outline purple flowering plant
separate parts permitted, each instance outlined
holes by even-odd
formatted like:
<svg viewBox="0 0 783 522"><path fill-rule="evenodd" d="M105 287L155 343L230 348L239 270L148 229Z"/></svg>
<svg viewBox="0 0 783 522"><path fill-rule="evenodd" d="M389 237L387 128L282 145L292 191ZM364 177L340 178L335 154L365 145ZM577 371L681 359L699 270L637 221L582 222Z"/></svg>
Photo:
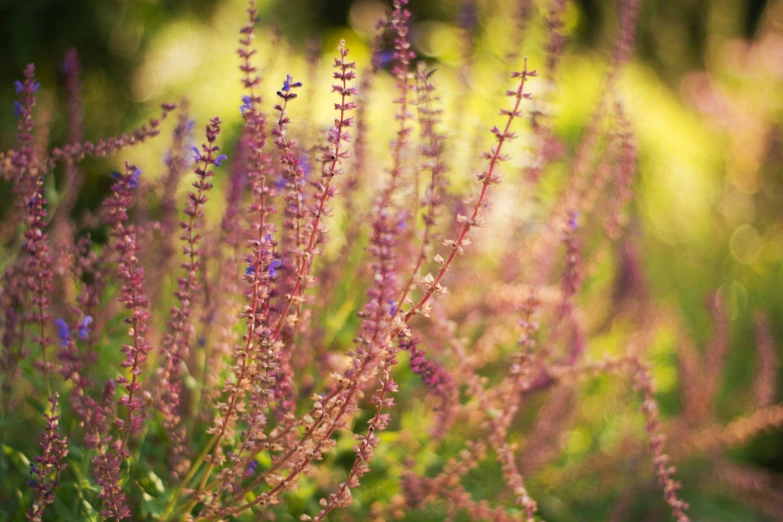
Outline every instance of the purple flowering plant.
<svg viewBox="0 0 783 522"><path fill-rule="evenodd" d="M36 101L42 90L31 64L13 85L16 139L0 156L0 174L13 192L13 209L5 214L0 300L0 513L14 520L525 520L575 520L588 500L613 517L641 505L657 520L689 521L694 511L685 500L699 485L699 475L675 465L709 457L719 479L773 493L776 477L729 461L726 450L783 423L783 405L776 403L777 356L770 321L761 313L755 318L758 370L748 411L727 423L715 413L729 347L728 307L717 292L707 305L715 331L702 350L678 327L682 411L661 407L651 349L661 328L676 321L648 291L636 241L637 139L618 81L632 54L640 1L621 0L601 96L577 146L569 147L557 134L550 106L567 45L564 30L567 1L521 1L512 15L516 30L492 95L475 95L498 111L480 122L481 134L472 136L467 84L453 105L442 72L415 51L415 23L406 0L395 0L380 22L368 56L356 62L344 40L331 52L330 80L266 77L257 37L258 7L250 0L236 55L243 89L236 125L214 117L199 129L188 102L160 105L161 114L128 134L91 141L83 140L78 54L69 53L63 66L68 96L68 145L41 148L36 141ZM535 226L511 226L497 209L521 191L536 193L549 172L569 173ZM102 174L112 183L92 221L78 223L72 212L91 157L112 156L125 166ZM468 1L455 13L465 41L465 66L469 69L482 16L478 4ZM172 136L160 166L128 162L127 148ZM300 110L313 88L330 97L331 122L322 132L311 111ZM518 56L526 30L534 20L545 28L541 60ZM595 411L592 387L622 387L613 404L626 415ZM392 107L382 124L392 140L381 143L372 132L374 106ZM605 435L595 448L577 451L586 425ZM62 170L65 188L51 198L48 179ZM593 345L613 342L613 355L594 357ZM387 106L378 84L393 83ZM598 480L587 500L580 483ZM489 487L475 486L482 469Z"/></svg>

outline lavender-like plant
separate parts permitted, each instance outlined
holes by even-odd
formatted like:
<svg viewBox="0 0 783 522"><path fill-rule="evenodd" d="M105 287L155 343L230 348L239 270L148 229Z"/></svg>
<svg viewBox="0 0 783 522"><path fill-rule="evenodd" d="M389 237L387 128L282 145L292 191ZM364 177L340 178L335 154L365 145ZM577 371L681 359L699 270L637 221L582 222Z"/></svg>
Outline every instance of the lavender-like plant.
<svg viewBox="0 0 783 522"><path fill-rule="evenodd" d="M86 141L78 54L69 50L64 65L67 144L48 148L40 137L42 94L31 64L15 87L16 141L0 154L0 174L14 201L0 226L0 385L0 489L2 508L33 521L72 519L193 521L296 518L303 520L419 519L426 510L444 519L541 521L583 516L565 505L586 506L578 490L585 476L593 480L589 500L617 519L641 504L657 517L666 510L679 522L705 516L687 503L699 464L711 471L710 481L777 501L774 474L728 457L726 450L783 424L777 385L776 323L769 309L755 314L755 376L747 391L729 382L727 364L735 359L741 302L724 288L707 299L713 332L704 344L652 289L638 232L647 212L636 196L645 188L645 136L621 76L632 54L640 1L621 0L600 96L580 136L566 136L555 113L569 90L558 87L570 66L570 4L564 0L516 1L500 61L484 60L487 4L469 0L459 6L460 64L434 63L426 39L432 29L412 16L408 0L393 0L366 52L351 53L342 39L330 71L332 122L323 126L318 105L329 89L321 77L317 45L311 45L305 91L278 38L273 56L264 56L256 34L261 8L250 0L239 33L238 58L242 92L232 112L209 120L201 147L192 147L193 114L203 114L199 96L183 98L157 179L128 161L113 178L97 217L74 219L96 157L124 156L126 148L160 136L173 105L161 104L162 116L117 137ZM664 348L677 359L676 386L653 385ZM487 95L477 75L483 66L497 69L496 81ZM477 111L502 99L498 125ZM189 169L193 174L184 201L177 190ZM213 203L213 181L224 195ZM541 84L532 63L543 63ZM305 92L305 112L296 100Z"/></svg>

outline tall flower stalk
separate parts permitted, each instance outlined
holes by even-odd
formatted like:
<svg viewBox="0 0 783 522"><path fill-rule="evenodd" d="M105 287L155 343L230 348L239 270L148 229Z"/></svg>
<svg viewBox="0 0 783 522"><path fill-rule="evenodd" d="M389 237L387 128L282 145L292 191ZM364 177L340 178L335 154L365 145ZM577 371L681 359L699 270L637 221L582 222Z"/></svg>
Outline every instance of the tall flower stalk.
<svg viewBox="0 0 783 522"><path fill-rule="evenodd" d="M180 305L172 307L169 315L168 330L164 338L162 371L159 382L161 393L159 407L163 414L165 426L172 445L171 459L175 478L187 469L185 441L186 436L178 409L184 385L185 367L194 339L194 327L192 323L193 303L200 286L198 279L202 255L200 230L204 227L204 207L207 201L207 194L212 188L213 167L218 166L228 158L220 153L216 141L220 131L221 120L215 116L206 128L206 141L197 152L197 165L194 171L197 180L192 184L195 190L189 194L187 205L183 212L188 217L180 222L182 249L185 260L181 265L184 275L178 278L178 287L174 294Z"/></svg>
<svg viewBox="0 0 783 522"><path fill-rule="evenodd" d="M27 514L28 520L38 522L42 520L45 507L53 502L55 498L54 491L59 484L59 480L62 470L66 467L65 460L68 454L67 441L60 433L58 408L59 404L59 394L55 393L49 400L49 413L45 414L47 424L40 443L41 454L35 457L34 462L30 464L30 472L35 478L29 483L35 492L35 497L32 505Z"/></svg>
<svg viewBox="0 0 783 522"><path fill-rule="evenodd" d="M105 438L93 460L95 478L101 489L100 497L105 504L101 513L103 517L118 520L131 517L131 513L120 480L120 470L123 461L129 457L128 445L132 435L142 432L144 418L140 377L152 347L146 335L150 318L149 302L144 292L144 271L139 262L135 227L129 223L128 211L134 200L134 190L138 187L141 171L127 161L123 173L115 172L112 192L103 207L104 221L110 225L111 246L118 260L117 272L122 285L120 292L120 301L131 314L125 320L131 340L130 344L124 344L121 349L125 357L120 366L127 371L115 381L123 388L118 403L121 408L113 422L117 431L113 436ZM126 414L120 417L122 409Z"/></svg>
<svg viewBox="0 0 783 522"><path fill-rule="evenodd" d="M458 253L462 253L465 246L470 244L469 233L472 228L481 228L486 224L482 212L490 185L500 183L501 177L498 171L499 164L510 157L502 152L504 144L513 140L517 135L510 130L514 119L522 117L521 106L522 99L530 99L530 94L524 92L525 84L528 78L537 76L536 71L527 71L527 60L525 60L523 71L513 73L510 77L519 79L519 84L516 90L507 90L506 95L514 98L513 109L501 109L500 114L507 117L503 131L494 126L491 131L495 137L496 143L489 151L485 151L482 155L488 162L488 166L477 178L481 184L480 192L473 206L469 216L458 215L457 220L462 226L458 236L455 240L448 239L443 241L443 245L451 249L444 261L442 257L437 258L441 265L436 276L427 275L422 280L425 291L419 301L403 314L397 327L395 333L403 331L406 325L414 315L421 315L428 316L431 305L427 304L433 295L442 295L445 291L445 287L440 284Z"/></svg>
<svg viewBox="0 0 783 522"><path fill-rule="evenodd" d="M428 71L422 66L417 73L417 89L418 97L417 104L423 142L421 154L424 159L421 170L428 170L430 174L430 181L425 191L424 198L421 203L426 210L423 215L424 229L422 233L421 246L409 278L402 288L402 294L397 302L396 309L401 309L406 300L415 280L419 275L421 267L430 252L439 208L443 202L443 190L446 183L443 177L446 167L443 158L445 137L439 133L438 124L440 123L441 111L433 106L437 99L433 94L435 88L430 79L434 71Z"/></svg>
<svg viewBox="0 0 783 522"><path fill-rule="evenodd" d="M327 231L322 219L332 214L328 204L335 194L334 177L343 173L342 162L351 156L346 147L351 141L350 129L353 125L353 119L347 115L356 108L356 103L350 100L357 95L356 87L349 87L349 83L356 78L354 62L347 61L349 50L341 40L338 50L340 57L335 59L333 78L338 82L332 86L332 92L336 92L340 97L340 102L335 104L335 109L340 114L335 120L335 126L330 130L327 138L328 146L322 157L324 164L321 181L315 183L316 193L312 198L314 202L311 212L311 217L304 230L305 239L304 248L296 265L296 283L286 298L280 318L275 326L273 335L278 336L289 317L289 311L294 300L299 298L302 288L309 280L314 258L320 252L316 249L319 238Z"/></svg>

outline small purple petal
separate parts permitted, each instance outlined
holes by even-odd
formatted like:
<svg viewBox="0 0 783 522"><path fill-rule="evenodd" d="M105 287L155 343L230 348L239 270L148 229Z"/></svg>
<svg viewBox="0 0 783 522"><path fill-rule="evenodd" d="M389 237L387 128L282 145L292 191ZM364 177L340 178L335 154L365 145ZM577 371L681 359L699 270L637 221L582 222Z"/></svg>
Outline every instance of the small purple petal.
<svg viewBox="0 0 783 522"><path fill-rule="evenodd" d="M57 330L57 335L61 342L61 344L66 345L70 339L70 330L65 320L61 318L57 318L55 321L55 326Z"/></svg>
<svg viewBox="0 0 783 522"><path fill-rule="evenodd" d="M241 114L245 115L245 112L252 110L252 101L250 97L251 96L244 95L246 96L242 96L243 105L240 106L240 110Z"/></svg>
<svg viewBox="0 0 783 522"><path fill-rule="evenodd" d="M137 188L138 186L139 176L140 176L142 172L140 169L137 169L132 173L131 178L129 184L130 188Z"/></svg>
<svg viewBox="0 0 783 522"><path fill-rule="evenodd" d="M379 67L384 67L390 63L393 59L393 51L389 50L385 50L387 51L382 51L377 54L377 63Z"/></svg>
<svg viewBox="0 0 783 522"><path fill-rule="evenodd" d="M572 231L576 231L578 228L578 224L577 220L578 216L578 213L573 213L569 222L569 226Z"/></svg>
<svg viewBox="0 0 783 522"><path fill-rule="evenodd" d="M92 317L88 315L82 318L78 326L78 330L77 334L80 339L84 340L88 338L90 333L90 328L89 328L93 321Z"/></svg>
<svg viewBox="0 0 783 522"><path fill-rule="evenodd" d="M254 460L252 460L248 465L246 469L246 474L247 476L251 476L255 473L256 469L258 466L258 462Z"/></svg>
<svg viewBox="0 0 783 522"><path fill-rule="evenodd" d="M278 259L274 259L270 264L268 268L269 273L271 277L273 277L277 276L277 271L276 269L280 267L282 265L282 261Z"/></svg>

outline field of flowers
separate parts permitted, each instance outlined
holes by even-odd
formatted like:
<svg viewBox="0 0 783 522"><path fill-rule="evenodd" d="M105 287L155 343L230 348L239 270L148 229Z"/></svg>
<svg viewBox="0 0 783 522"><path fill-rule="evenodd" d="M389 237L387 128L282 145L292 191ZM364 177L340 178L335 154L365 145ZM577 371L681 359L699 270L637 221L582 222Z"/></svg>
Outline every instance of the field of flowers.
<svg viewBox="0 0 783 522"><path fill-rule="evenodd" d="M702 66L665 79L665 64L637 55L667 2L636 0L602 2L605 19L588 48L577 37L591 2L560 0L472 0L435 2L358 0L348 6L347 23L307 40L287 30L277 2L211 2L208 16L166 16L164 4L126 5L113 18L109 47L135 61L121 91L110 89L109 71L88 64L92 49L71 48L55 72L28 64L0 94L8 102L0 135L0 521L436 520L545 521L772 521L783 512L783 401L780 361L783 326L783 2L765 2L750 37L727 36L725 10L714 8ZM141 19L157 20L147 37Z"/></svg>

